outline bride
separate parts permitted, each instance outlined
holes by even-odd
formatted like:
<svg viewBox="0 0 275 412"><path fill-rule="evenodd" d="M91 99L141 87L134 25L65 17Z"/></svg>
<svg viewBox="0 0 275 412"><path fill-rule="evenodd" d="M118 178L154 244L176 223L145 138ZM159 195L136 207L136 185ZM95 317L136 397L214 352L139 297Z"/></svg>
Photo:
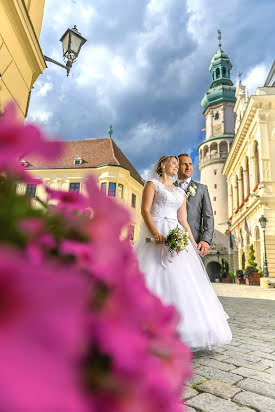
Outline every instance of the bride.
<svg viewBox="0 0 275 412"><path fill-rule="evenodd" d="M143 193L141 211L143 218L139 237L134 247L141 270L144 274L146 283L149 289L162 300L163 304L172 304L177 310L180 315L180 322L178 326L178 332L182 340L194 351L208 349L229 343L233 338L227 321L228 317L224 310L213 289L197 249L197 245L194 239L187 221L186 204L186 194L181 188L174 186L172 179L178 173L178 159L174 156L162 156L157 163L155 170L155 177L147 181ZM177 225L189 233L189 245L181 252L173 257L168 256L167 248L164 244L165 238L172 229L176 228ZM145 238L152 238L152 243L146 243Z"/></svg>

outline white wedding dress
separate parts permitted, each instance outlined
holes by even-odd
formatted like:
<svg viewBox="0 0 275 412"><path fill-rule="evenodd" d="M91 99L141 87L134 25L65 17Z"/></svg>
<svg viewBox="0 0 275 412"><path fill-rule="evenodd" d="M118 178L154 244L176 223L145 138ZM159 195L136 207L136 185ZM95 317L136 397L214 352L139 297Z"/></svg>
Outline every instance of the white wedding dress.
<svg viewBox="0 0 275 412"><path fill-rule="evenodd" d="M186 249L173 257L167 255L167 247L153 242L149 243L145 242L146 237L152 237L143 220L139 237L134 247L138 260L140 269L144 274L146 283L149 289L160 298L164 304L172 304L177 310L180 315L180 322L178 326L178 331L181 339L194 351L209 349L229 343L233 337L227 321L228 317L223 308L213 289L203 264L201 258L190 240ZM177 219L177 211L183 203L185 193L181 188L177 187L170 189L156 179L151 179L156 189L151 212L155 224L160 233L165 236L178 225L181 227Z"/></svg>

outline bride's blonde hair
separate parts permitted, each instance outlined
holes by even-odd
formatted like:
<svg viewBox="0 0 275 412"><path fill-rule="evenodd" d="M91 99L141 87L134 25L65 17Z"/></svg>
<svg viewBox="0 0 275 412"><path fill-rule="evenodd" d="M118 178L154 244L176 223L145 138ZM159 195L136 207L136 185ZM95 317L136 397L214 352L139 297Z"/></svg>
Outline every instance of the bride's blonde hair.
<svg viewBox="0 0 275 412"><path fill-rule="evenodd" d="M170 155L165 155L161 157L160 158L156 164L155 172L156 172L158 176L162 176L162 171L161 164L164 163L164 164L169 160L172 158L175 158L178 162L178 156Z"/></svg>

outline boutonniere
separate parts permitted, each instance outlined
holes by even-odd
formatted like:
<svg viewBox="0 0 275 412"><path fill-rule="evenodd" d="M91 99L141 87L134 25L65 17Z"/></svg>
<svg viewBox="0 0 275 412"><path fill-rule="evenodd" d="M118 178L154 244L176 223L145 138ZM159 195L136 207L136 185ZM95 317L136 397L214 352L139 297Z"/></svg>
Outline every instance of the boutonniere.
<svg viewBox="0 0 275 412"><path fill-rule="evenodd" d="M186 195L188 199L189 196L195 196L197 187L192 181L191 183L186 191Z"/></svg>

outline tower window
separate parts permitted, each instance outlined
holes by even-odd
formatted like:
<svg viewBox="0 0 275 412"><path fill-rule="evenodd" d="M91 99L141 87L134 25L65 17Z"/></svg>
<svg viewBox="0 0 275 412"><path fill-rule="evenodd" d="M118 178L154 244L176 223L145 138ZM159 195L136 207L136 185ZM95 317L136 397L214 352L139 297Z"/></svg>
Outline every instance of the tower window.
<svg viewBox="0 0 275 412"><path fill-rule="evenodd" d="M217 189L217 184L214 184L214 188Z"/></svg>
<svg viewBox="0 0 275 412"><path fill-rule="evenodd" d="M216 197L215 198L214 196L213 201L216 201Z"/></svg>
<svg viewBox="0 0 275 412"><path fill-rule="evenodd" d="M215 115L215 120L218 120L219 119L219 115L218 111Z"/></svg>
<svg viewBox="0 0 275 412"><path fill-rule="evenodd" d="M215 168L214 173L214 175L217 175L217 170Z"/></svg>
<svg viewBox="0 0 275 412"><path fill-rule="evenodd" d="M222 77L226 77L226 69L224 66L222 69Z"/></svg>
<svg viewBox="0 0 275 412"><path fill-rule="evenodd" d="M216 211L214 211L214 215L216 215Z"/></svg>
<svg viewBox="0 0 275 412"><path fill-rule="evenodd" d="M216 79L220 78L220 70L218 67L216 70Z"/></svg>

